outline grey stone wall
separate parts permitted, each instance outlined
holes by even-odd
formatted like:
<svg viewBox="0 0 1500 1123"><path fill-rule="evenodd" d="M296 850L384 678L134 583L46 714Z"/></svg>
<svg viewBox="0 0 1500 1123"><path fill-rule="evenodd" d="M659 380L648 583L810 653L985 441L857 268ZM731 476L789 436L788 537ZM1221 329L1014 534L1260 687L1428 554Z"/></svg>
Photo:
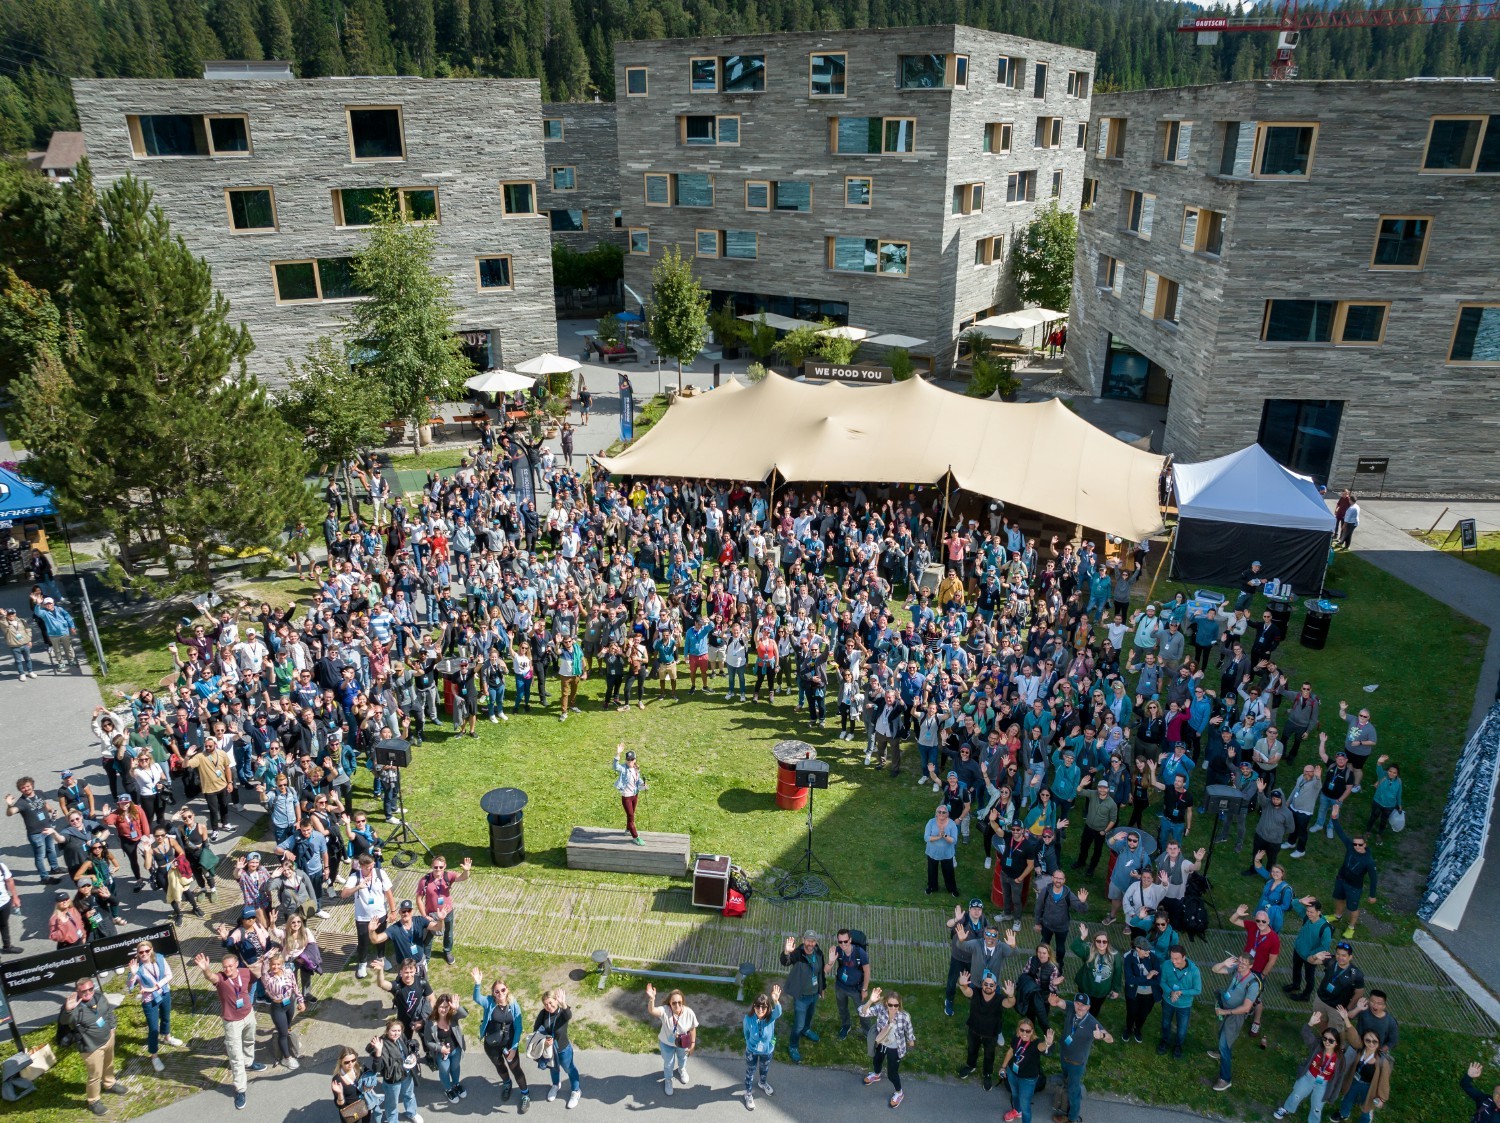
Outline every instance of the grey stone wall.
<svg viewBox="0 0 1500 1123"><path fill-rule="evenodd" d="M359 78L298 81L74 80L73 87L94 173L102 187L129 173L149 184L177 234L211 266L215 283L230 301L232 313L247 325L257 346L249 361L252 372L274 384L285 381L287 358L299 359L317 335L337 333L349 308L345 302L277 305L270 262L354 254L366 236L360 230L336 230L331 191L364 187L436 187L440 210L434 266L451 280L461 330L492 332L494 361L511 365L556 347L548 226L545 217L502 217L499 184L503 180L544 181L539 83L528 80L442 80ZM248 113L253 153L249 157L146 159L133 156L126 117L138 113ZM352 162L344 107L351 105L401 105L407 158L392 162ZM272 233L232 233L223 190L238 186L273 186L279 228ZM513 291L479 293L474 258L490 254L511 254Z"/></svg>
<svg viewBox="0 0 1500 1123"><path fill-rule="evenodd" d="M1448 114L1500 115L1500 91L1490 84L1449 81L1413 82L1258 82L1099 97L1093 115L1129 117L1124 160L1102 160L1090 149L1086 174L1099 178L1099 204L1083 217L1068 351L1075 378L1100 392L1108 335L1114 333L1165 367L1173 379L1164 450L1190 461L1220 455L1257 438L1263 406L1270 399L1336 400L1345 402L1329 484L1349 487L1358 457L1389 457L1386 493L1443 496L1500 494L1500 461L1488 436L1500 420L1500 386L1494 366L1451 365L1447 360L1460 303L1497 299L1500 275L1493 248L1500 210L1494 176L1422 174L1431 117ZM1374 347L1260 342L1266 300L1279 299L1390 301L1384 342ZM1309 179L1294 182L1218 176L1218 172L1225 121L1319 122ZM1381 215L1432 215L1425 266L1417 271L1371 270L1370 262ZM1228 215L1222 259L1216 262L1177 248L1184 204L1224 210ZM1180 281L1183 316L1176 330L1148 321L1139 311L1141 274L1148 267ZM1195 121L1192 158L1186 168L1156 163L1157 125L1169 115ZM1147 243L1122 231L1118 204L1125 188L1157 192L1154 237ZM1101 250L1126 262L1124 293L1101 295L1094 283L1095 258Z"/></svg>
<svg viewBox="0 0 1500 1123"><path fill-rule="evenodd" d="M587 212L588 230L581 232L552 232L552 239L581 252L603 241L625 246L625 228L615 226L614 213L621 208L616 107L613 103L596 102L592 103L549 103L542 105L543 118L561 121L563 132L562 140L544 140L544 154L547 171L540 194L542 210L581 209ZM575 168L575 190L555 191L551 188L553 167Z"/></svg>
<svg viewBox="0 0 1500 1123"><path fill-rule="evenodd" d="M651 257L627 256L626 281L637 293L648 293L652 263L671 244L693 257L697 229L756 230L758 260L697 259L694 266L704 287L847 302L851 324L930 341L913 353L931 355L940 369L950 362L959 322L994 304L1014 306L1007 255L1015 230L1049 197L1051 169L1065 168L1063 202L1077 207L1082 154L1070 145L1045 153L1031 152L1035 118L1043 110L1086 120L1088 100L1065 98L1068 69L1093 70L1093 53L969 29L945 26L618 43L615 52L622 205L626 226L650 229ZM831 119L845 117L916 117L914 150L908 154L836 155L830 145ZM905 277L834 272L827 267L826 238L838 236L909 241L909 273ZM689 92L689 60L694 56L745 54L766 56L765 92L738 94ZM646 207L643 199L646 172L704 172L716 177L712 209ZM969 54L969 77L966 89L899 89L899 55L920 53ZM812 207L808 213L745 210L745 180L794 180L812 183ZM740 115L739 146L691 147L679 143L678 116L707 113ZM845 97L810 97L809 55L823 52L847 53ZM1040 183L1036 205L1005 206L1005 174L1012 168L1036 168ZM1009 157L981 155L985 121L1014 121L1016 145ZM986 182L984 212L961 217L948 213L955 184ZM981 233L1006 233L1007 261L987 268L974 268L974 242ZM995 80L1001 54L1027 57L1027 84L1023 90L1002 89ZM845 177L872 177L872 207L855 209L844 206ZM1038 58L1051 63L1046 99L1031 97L1031 70ZM626 95L626 68L648 67L648 96Z"/></svg>

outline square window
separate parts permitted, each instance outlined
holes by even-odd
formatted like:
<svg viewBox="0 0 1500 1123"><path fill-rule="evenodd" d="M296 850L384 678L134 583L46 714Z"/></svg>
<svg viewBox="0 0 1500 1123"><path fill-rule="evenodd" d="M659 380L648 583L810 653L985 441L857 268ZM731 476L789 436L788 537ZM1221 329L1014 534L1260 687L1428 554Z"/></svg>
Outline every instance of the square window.
<svg viewBox="0 0 1500 1123"><path fill-rule="evenodd" d="M742 260L755 260L758 255L758 236L756 231L741 231L725 230L723 234L723 257Z"/></svg>
<svg viewBox="0 0 1500 1123"><path fill-rule="evenodd" d="M675 194L674 205L682 207L711 208L714 202L713 193L713 176L705 173L680 173L675 176Z"/></svg>
<svg viewBox="0 0 1500 1123"><path fill-rule="evenodd" d="M746 93L763 92L765 88L765 64L763 55L730 55L720 60L724 93Z"/></svg>
<svg viewBox="0 0 1500 1123"><path fill-rule="evenodd" d="M564 137L564 124L562 119L551 118L543 120L543 131L544 141L562 141Z"/></svg>
<svg viewBox="0 0 1500 1123"><path fill-rule="evenodd" d="M241 115L225 115L208 117L208 130L213 154L217 156L234 155L248 156L251 152L248 117Z"/></svg>
<svg viewBox="0 0 1500 1123"><path fill-rule="evenodd" d="M1488 304L1461 305L1456 322L1453 340L1450 348L1449 363L1500 363L1500 305Z"/></svg>
<svg viewBox="0 0 1500 1123"><path fill-rule="evenodd" d="M420 223L439 221L437 190L430 188L407 188L401 190L400 195L403 212L408 221Z"/></svg>
<svg viewBox="0 0 1500 1123"><path fill-rule="evenodd" d="M806 213L811 209L812 188L810 183L801 181L777 181L774 186L774 209L778 211L790 211Z"/></svg>
<svg viewBox="0 0 1500 1123"><path fill-rule="evenodd" d="M809 94L814 97L845 97L847 55L843 53L816 53L810 55L809 74Z"/></svg>
<svg viewBox="0 0 1500 1123"><path fill-rule="evenodd" d="M576 190L576 169L572 166L555 166L550 169L551 185L552 190L561 192Z"/></svg>
<svg viewBox="0 0 1500 1123"><path fill-rule="evenodd" d="M1472 170L1485 122L1483 117L1441 118L1432 120L1423 167L1427 171L1467 171Z"/></svg>
<svg viewBox="0 0 1500 1123"><path fill-rule="evenodd" d="M715 119L712 115L690 115L681 118L681 131L682 143L692 146L711 146L717 144L717 135Z"/></svg>
<svg viewBox="0 0 1500 1123"><path fill-rule="evenodd" d="M629 251L630 255L649 256L650 250L650 240L649 231L645 228L630 228L629 233Z"/></svg>
<svg viewBox="0 0 1500 1123"><path fill-rule="evenodd" d="M323 300L338 300L353 299L363 295L357 284L354 267L354 259L350 257L319 259L317 263L320 289Z"/></svg>
<svg viewBox="0 0 1500 1123"><path fill-rule="evenodd" d="M868 208L872 207L873 181L870 177L847 177L845 181L845 207Z"/></svg>
<svg viewBox="0 0 1500 1123"><path fill-rule="evenodd" d="M983 152L999 154L1009 153L1012 147L1013 125L1009 122L992 122L985 125Z"/></svg>
<svg viewBox="0 0 1500 1123"><path fill-rule="evenodd" d="M719 254L719 240L720 236L718 230L697 230L695 237L695 255L700 258L717 258Z"/></svg>
<svg viewBox="0 0 1500 1123"><path fill-rule="evenodd" d="M746 181L745 188L745 209L756 211L766 211L770 209L770 183L766 181Z"/></svg>
<svg viewBox="0 0 1500 1123"><path fill-rule="evenodd" d="M1284 123L1260 124L1257 129L1254 174L1261 178L1303 179L1309 176L1317 134L1317 124Z"/></svg>
<svg viewBox="0 0 1500 1123"><path fill-rule="evenodd" d="M915 118L885 118L884 123L884 151L888 153L908 153L913 151Z"/></svg>
<svg viewBox="0 0 1500 1123"><path fill-rule="evenodd" d="M347 111L352 160L405 160L405 152L401 108L393 106L379 107L349 107Z"/></svg>
<svg viewBox="0 0 1500 1123"><path fill-rule="evenodd" d="M900 55L900 88L907 89L940 88L946 86L945 77L948 57L944 54Z"/></svg>
<svg viewBox="0 0 1500 1123"><path fill-rule="evenodd" d="M554 232L582 232L587 230L587 211L582 209L554 209L549 212L550 229Z"/></svg>
<svg viewBox="0 0 1500 1123"><path fill-rule="evenodd" d="M646 173L644 177L644 199L646 206L671 206L670 176L663 173Z"/></svg>
<svg viewBox="0 0 1500 1123"><path fill-rule="evenodd" d="M509 182L501 184L502 202L502 215L507 216L531 215L536 213L534 185L530 182Z"/></svg>
<svg viewBox="0 0 1500 1123"><path fill-rule="evenodd" d="M508 289L513 287L510 255L476 257L477 288L481 291Z"/></svg>
<svg viewBox="0 0 1500 1123"><path fill-rule="evenodd" d="M311 261L273 263L272 267L277 303L291 303L315 301L319 299L315 263Z"/></svg>
<svg viewBox="0 0 1500 1123"><path fill-rule="evenodd" d="M626 67L626 90L627 96L648 96L648 67Z"/></svg>
<svg viewBox="0 0 1500 1123"><path fill-rule="evenodd" d="M739 118L735 116L721 116L717 118L718 140L718 145L739 145Z"/></svg>
<svg viewBox="0 0 1500 1123"><path fill-rule="evenodd" d="M1386 304L1367 304L1349 303L1344 307L1339 342L1346 344L1379 344L1383 338L1387 308Z"/></svg>
<svg viewBox="0 0 1500 1123"><path fill-rule="evenodd" d="M1020 89L1024 82L1026 60L1021 57L1009 57L1003 56L998 59L997 76L997 83L1002 86L1015 89Z"/></svg>
<svg viewBox="0 0 1500 1123"><path fill-rule="evenodd" d="M1431 220L1429 216L1381 216L1371 263L1371 269L1420 270L1424 263Z"/></svg>
<svg viewBox="0 0 1500 1123"><path fill-rule="evenodd" d="M718 92L718 58L695 58L690 60L690 92Z"/></svg>
<svg viewBox="0 0 1500 1123"><path fill-rule="evenodd" d="M226 189L226 197L231 229L237 232L257 232L274 231L277 227L272 188L260 188Z"/></svg>
<svg viewBox="0 0 1500 1123"><path fill-rule="evenodd" d="M378 211L383 204L394 206L396 202L393 194L384 188L337 189L334 193L335 221L337 226L350 228L371 226L375 224Z"/></svg>

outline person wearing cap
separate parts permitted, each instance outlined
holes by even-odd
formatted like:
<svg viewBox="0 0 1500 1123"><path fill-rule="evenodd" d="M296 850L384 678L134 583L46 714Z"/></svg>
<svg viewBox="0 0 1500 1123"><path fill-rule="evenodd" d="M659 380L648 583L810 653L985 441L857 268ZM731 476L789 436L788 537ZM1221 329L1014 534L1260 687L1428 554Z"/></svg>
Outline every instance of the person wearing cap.
<svg viewBox="0 0 1500 1123"><path fill-rule="evenodd" d="M263 1071L266 1064L255 1060L256 1030L254 999L256 982L251 972L233 952L226 952L221 958L219 969L215 970L206 953L199 952L193 961L217 994L224 1031L225 1052L228 1059L236 1109L245 1109L247 1102L247 1073Z"/></svg>
<svg viewBox="0 0 1500 1123"><path fill-rule="evenodd" d="M626 819L626 830L635 845L644 846L645 842L640 837L636 825L636 813L639 796L648 786L638 766L635 751L625 751L624 743L620 741L615 751L613 765L615 776L615 788L619 794ZM622 752L624 757L623 763L621 759Z"/></svg>
<svg viewBox="0 0 1500 1123"><path fill-rule="evenodd" d="M1317 814L1310 828L1310 833L1315 833L1326 826L1327 836L1330 840L1335 832L1330 816L1334 809L1344 803L1354 791L1354 771L1347 749L1338 749L1330 760L1326 747L1328 738L1326 733L1319 733L1319 755L1326 768L1323 775L1318 802Z"/></svg>
<svg viewBox="0 0 1500 1123"><path fill-rule="evenodd" d="M855 942L853 932L845 927L836 932L835 945L830 951L825 972L833 977L836 1002L840 1020L839 1040L847 1039L852 1029L850 1007L856 1008L868 998L870 981L871 965L867 949L863 942Z"/></svg>
<svg viewBox="0 0 1500 1123"><path fill-rule="evenodd" d="M1326 1023L1341 1033L1352 1017L1351 1009L1364 996L1366 980L1361 969L1354 961L1354 947L1348 940L1339 940L1330 952L1321 953L1315 958L1322 969L1322 976L1317 985L1313 1000L1313 1010L1322 1014Z"/></svg>
<svg viewBox="0 0 1500 1123"><path fill-rule="evenodd" d="M1256 593L1265 583L1260 560L1256 560L1251 563L1250 567L1241 574L1240 583L1240 591L1233 605L1236 611L1248 609L1251 604Z"/></svg>
<svg viewBox="0 0 1500 1123"><path fill-rule="evenodd" d="M998 985L998 974L986 967L974 975L967 971L960 973L958 987L970 1001L966 1025L967 1036L965 1061L956 1074L961 1079L965 1079L974 1073L982 1049L983 1053L983 1088L988 1092L994 1085L996 1047L1000 1039L1005 999ZM998 946L1013 950L1013 943ZM993 928L986 931L986 940L993 932Z"/></svg>
<svg viewBox="0 0 1500 1123"><path fill-rule="evenodd" d="M355 954L356 978L366 978L368 961L375 955L371 936L372 930L396 910L389 874L377 867L373 853L367 851L359 854L355 867L346 880L340 892L342 898L354 898L354 915L357 941Z"/></svg>
<svg viewBox="0 0 1500 1123"><path fill-rule="evenodd" d="M438 926L416 912L414 900L404 899L398 904L396 919L380 929L372 930L370 940L377 948L387 943L391 945L388 956L393 963L413 962L425 977L431 953L431 945L436 935ZM381 968L380 960L377 956L376 964L377 976Z"/></svg>
<svg viewBox="0 0 1500 1123"><path fill-rule="evenodd" d="M810 929L803 933L800 944L793 936L786 937L780 957L781 965L790 969L782 992L793 999L793 1026L788 1044L790 1057L794 1063L802 1063L799 1044L802 1037L816 1044L821 1038L811 1027L818 1003L826 985L825 965L827 957L819 946L817 932Z"/></svg>
<svg viewBox="0 0 1500 1123"><path fill-rule="evenodd" d="M1108 838L1107 845L1116 856L1107 887L1107 895L1110 902L1110 912L1105 924L1114 923L1118 917L1126 890L1139 875L1139 870L1151 868L1151 860L1140 831L1136 828L1128 828L1117 831Z"/></svg>
<svg viewBox="0 0 1500 1123"><path fill-rule="evenodd" d="M1096 1040L1113 1045L1114 1037L1104 1029L1090 1009L1090 995L1079 992L1065 1009L1063 1025L1059 1036L1061 1069L1066 1095L1066 1112L1055 1111L1052 1117L1054 1123L1080 1123L1084 1096L1083 1081L1089 1056Z"/></svg>
<svg viewBox="0 0 1500 1123"><path fill-rule="evenodd" d="M117 1021L114 1006L102 995L95 979L89 975L75 981L73 993L65 999L58 1021L61 1025L71 1028L78 1036L78 1049L83 1058L86 1071L86 1103L93 1114L104 1115L109 1112L101 1101L101 1092L123 1095L131 1090L115 1076L115 1038Z"/></svg>
<svg viewBox="0 0 1500 1123"><path fill-rule="evenodd" d="M1157 1048L1158 1055L1165 1055L1170 1049L1175 1059L1182 1059L1192 1007L1196 997L1202 992L1202 975L1197 965L1190 960L1181 944L1174 942L1168 949L1165 959L1159 959L1161 976L1155 981L1162 1004L1161 1035Z"/></svg>
<svg viewBox="0 0 1500 1123"><path fill-rule="evenodd" d="M944 923L950 932L950 958L945 989L945 1014L953 1016L953 1000L959 975L970 966L971 945L989 925L985 919L983 899L976 897L969 900L967 909L955 903L952 917Z"/></svg>
<svg viewBox="0 0 1500 1123"><path fill-rule="evenodd" d="M1093 877L1105 849L1105 839L1118 823L1119 806L1112 796L1108 782L1101 780L1094 789L1086 790L1082 797L1085 804L1084 825L1078 858L1073 864L1074 870L1086 867L1088 875Z"/></svg>
<svg viewBox="0 0 1500 1123"><path fill-rule="evenodd" d="M48 918L48 936L54 943L56 951L82 946L88 938L88 927L81 913L75 905L72 894L64 889L57 889L54 893L54 908Z"/></svg>
<svg viewBox="0 0 1500 1123"><path fill-rule="evenodd" d="M6 609L0 619L0 631L14 662L18 681L37 678L37 674L31 652L33 641L30 623L13 609Z"/></svg>
<svg viewBox="0 0 1500 1123"><path fill-rule="evenodd" d="M386 978L383 960L377 959L374 965L374 982L377 988L391 994L395 1016L402 1026L404 1035L413 1048L421 1052L425 1042L425 1033L427 1022L431 1015L431 1005L434 994L423 965L413 958L396 959L396 975L394 979Z"/></svg>
<svg viewBox="0 0 1500 1123"><path fill-rule="evenodd" d="M454 731L459 735L467 733L469 737L477 739L477 719L479 691L474 664L468 657L459 660L459 668L455 677L452 698Z"/></svg>
<svg viewBox="0 0 1500 1123"><path fill-rule="evenodd" d="M41 626L51 648L54 674L60 673L65 663L77 669L80 665L74 646L77 635L76 623L70 612L55 601L53 597L43 597L41 607L33 613L37 621Z"/></svg>

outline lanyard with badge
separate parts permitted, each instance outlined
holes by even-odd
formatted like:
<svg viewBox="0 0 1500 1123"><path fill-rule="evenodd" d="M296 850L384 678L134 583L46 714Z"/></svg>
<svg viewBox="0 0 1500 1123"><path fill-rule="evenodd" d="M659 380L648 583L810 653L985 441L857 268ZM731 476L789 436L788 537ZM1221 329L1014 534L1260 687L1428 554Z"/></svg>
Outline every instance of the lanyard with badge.
<svg viewBox="0 0 1500 1123"><path fill-rule="evenodd" d="M1014 1050L1014 1055L1011 1067L1014 1072L1019 1075L1030 1042L1018 1042Z"/></svg>

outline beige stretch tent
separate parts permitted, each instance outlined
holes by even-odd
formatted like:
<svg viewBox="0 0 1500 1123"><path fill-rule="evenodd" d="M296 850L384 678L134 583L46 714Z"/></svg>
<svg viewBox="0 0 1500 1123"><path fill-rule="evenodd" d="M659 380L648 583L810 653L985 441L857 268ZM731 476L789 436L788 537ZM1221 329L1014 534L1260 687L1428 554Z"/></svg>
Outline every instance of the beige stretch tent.
<svg viewBox="0 0 1500 1123"><path fill-rule="evenodd" d="M1157 486L1163 458L1122 443L1057 403L1016 404L966 398L915 379L884 386L799 383L774 374L747 388L734 381L701 397L677 400L661 420L621 455L600 461L611 473L759 481L775 470L787 481L939 484L950 471L956 487L1131 540L1139 540L1161 528Z"/></svg>

